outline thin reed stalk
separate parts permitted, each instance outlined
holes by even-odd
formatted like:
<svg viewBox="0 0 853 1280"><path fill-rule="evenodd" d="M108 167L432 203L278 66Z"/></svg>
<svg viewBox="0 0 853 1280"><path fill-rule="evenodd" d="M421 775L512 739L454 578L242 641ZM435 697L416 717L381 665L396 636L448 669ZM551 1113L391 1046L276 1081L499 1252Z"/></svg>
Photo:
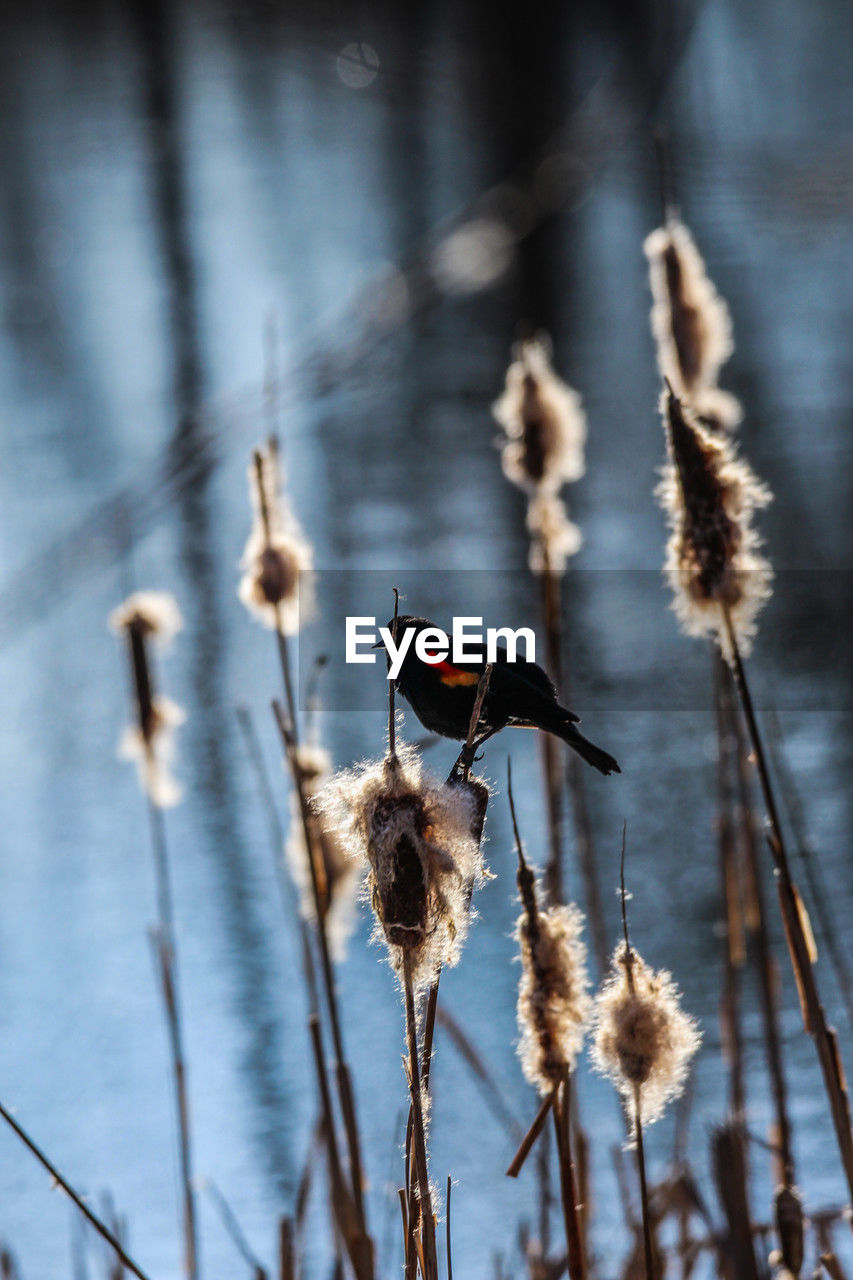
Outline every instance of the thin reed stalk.
<svg viewBox="0 0 853 1280"><path fill-rule="evenodd" d="M641 1210L646 1280L655 1280L655 1271L651 1219L648 1191L642 1118L640 1087L634 1083L634 1131L641 1198ZM633 956L629 936L625 874L626 826L623 825L623 832L620 865L620 890L621 910L625 950L625 970L629 991L634 995Z"/></svg>
<svg viewBox="0 0 853 1280"><path fill-rule="evenodd" d="M417 1029L410 955L404 951L403 964L403 982L408 1060L408 1073L412 1113L415 1174L418 1190L418 1219L416 1223L410 1220L409 1227L413 1236L419 1226L420 1260L424 1280L437 1280L438 1272L433 1211L428 1169L422 1088L417 1040Z"/></svg>
<svg viewBox="0 0 853 1280"><path fill-rule="evenodd" d="M734 715L733 728L737 743L737 774L740 837L750 883L755 935L755 961L758 979L764 1044L774 1106L776 1148L780 1170L779 1182L791 1187L796 1180L792 1143L792 1127L788 1105L788 1091L784 1068L779 1014L778 971L773 957L767 921L767 912L755 819L751 797L746 744L740 716ZM731 685L732 677L730 668L726 667L724 677Z"/></svg>
<svg viewBox="0 0 853 1280"><path fill-rule="evenodd" d="M571 1137L571 1077L567 1068L552 1109L553 1113L561 1188L561 1199L567 1244L569 1280L586 1280L586 1261L581 1218L578 1202L575 1167Z"/></svg>
<svg viewBox="0 0 853 1280"><path fill-rule="evenodd" d="M298 755L298 747L292 722L279 703L273 702L273 710L283 741L287 760L298 799L309 868L310 882L315 908L315 933L320 953L321 969L335 1057L335 1076L340 1107L348 1146L351 1190L361 1238L358 1246L359 1266L369 1263L368 1274L373 1272L372 1243L367 1233L363 1196L363 1180L360 1138L350 1074L344 1051L332 962L321 902L320 888L313 839L310 808Z"/></svg>
<svg viewBox="0 0 853 1280"><path fill-rule="evenodd" d="M718 842L724 926L724 979L720 1010L725 1052L729 1067L729 1111L734 1122L742 1127L745 1117L745 1097L742 1030L740 1016L741 972L744 960L743 922L733 815L733 775L735 751L730 682L726 678L725 664L717 647L713 646L711 652L714 676L718 759L717 767L718 801Z"/></svg>
<svg viewBox="0 0 853 1280"><path fill-rule="evenodd" d="M853 1200L853 1138L848 1097L835 1033L829 1026L820 1000L814 966L804 924L804 909L792 875L765 752L743 663L728 608L723 606L724 623L732 655L735 682L740 696L770 826L769 843L777 874L777 886L788 948L800 996L805 1028L814 1040L829 1102L837 1142L850 1195Z"/></svg>
<svg viewBox="0 0 853 1280"><path fill-rule="evenodd" d="M8 1125L50 1176L53 1183L61 1189L104 1241L112 1248L122 1264L140 1280L149 1280L148 1276L128 1254L120 1241L104 1222L91 1210L82 1197L70 1184L55 1165L1 1102L0 1104L0 1116Z"/></svg>

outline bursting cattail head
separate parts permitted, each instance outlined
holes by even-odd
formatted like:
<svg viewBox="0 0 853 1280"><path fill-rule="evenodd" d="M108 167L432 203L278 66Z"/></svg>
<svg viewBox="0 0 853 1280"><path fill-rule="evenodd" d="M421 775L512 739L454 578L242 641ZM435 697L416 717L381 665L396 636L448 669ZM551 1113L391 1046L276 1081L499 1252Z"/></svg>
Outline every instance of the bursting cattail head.
<svg viewBox="0 0 853 1280"><path fill-rule="evenodd" d="M645 239L644 250L650 263L650 283L653 299L651 323L657 347L658 363L661 374L712 428L727 429L736 425L740 418L740 406L734 397L718 389L716 385L720 369L733 351L731 322L727 306L708 277L701 256L689 231L677 217L670 217L665 226L654 231Z"/></svg>
<svg viewBox="0 0 853 1280"><path fill-rule="evenodd" d="M317 811L348 849L368 867L368 886L377 924L375 934L386 941L392 966L400 973L407 955L415 987L430 985L441 967L456 964L469 926L472 894L485 875L479 844L474 835L478 821L475 798L468 789L443 783L427 773L416 750L405 746L378 763L367 763L335 775L314 800Z"/></svg>
<svg viewBox="0 0 853 1280"><path fill-rule="evenodd" d="M591 1011L585 944L582 939L583 913L574 905L554 905L542 910L528 903L518 920L517 935L520 945L522 969L518 996L517 1015L520 1034L519 1055L525 1077L544 1097L562 1080L565 1071L573 1071L582 1046Z"/></svg>
<svg viewBox="0 0 853 1280"><path fill-rule="evenodd" d="M529 560L530 569L537 574L548 572L563 573L569 559L578 552L582 543L582 537L579 527L569 518L565 503L553 493L545 492L531 496L528 504L527 527L531 537Z"/></svg>
<svg viewBox="0 0 853 1280"><path fill-rule="evenodd" d="M502 451L502 465L507 478L530 494L545 491L556 493L563 484L579 479L585 471L584 449L586 438L586 423L579 396L556 375L551 367L549 350L541 339L522 342L514 351L514 359L507 372L504 393L493 407L493 414L507 435Z"/></svg>
<svg viewBox="0 0 853 1280"><path fill-rule="evenodd" d="M691 1059L699 1047L701 1035L694 1020L682 1011L679 1001L680 994L669 972L651 970L634 949L622 942L613 955L610 975L595 997L593 1059L596 1068L613 1082L622 1095L629 1116L636 1127L636 1100L638 1095L642 1123L646 1125L659 1119L667 1104L683 1091Z"/></svg>
<svg viewBox="0 0 853 1280"><path fill-rule="evenodd" d="M168 593L144 591L134 593L109 615L109 624L112 630L127 638L134 689L136 722L123 732L118 747L118 757L136 763L141 785L153 804L161 808L174 807L182 798L182 789L170 772L174 754L174 729L185 721L184 711L169 699L155 694L149 651L151 639L166 645L183 625L176 601Z"/></svg>
<svg viewBox="0 0 853 1280"><path fill-rule="evenodd" d="M758 481L748 464L736 455L731 439L708 432L670 389L662 397L669 458L657 494L668 517L670 531L664 567L674 594L674 607L685 634L716 637L726 658L731 657L723 611L727 609L738 644L747 652L756 628L757 615L771 592L772 568L761 552L762 543L752 524L754 512L771 501L770 491Z"/></svg>
<svg viewBox="0 0 853 1280"><path fill-rule="evenodd" d="M295 634L299 629L301 612L303 619L310 603L305 594L305 578L301 578L312 566L312 549L303 536L282 492L278 450L273 440L265 448L256 450L248 472L249 486L253 509L253 526L240 563L243 572L238 589L239 600L264 625L272 629L279 627L286 634Z"/></svg>
<svg viewBox="0 0 853 1280"><path fill-rule="evenodd" d="M307 820L317 879L320 912L325 924L329 942L336 959L342 959L353 926L356 891L361 872L357 861L351 857L339 833L331 828L312 807ZM295 787L290 795L290 826L285 848L286 860L294 882L299 890L301 915L310 922L317 918L301 805ZM296 762L300 771L304 793L309 797L315 796L329 777L332 763L327 752L318 746L304 745L296 748Z"/></svg>

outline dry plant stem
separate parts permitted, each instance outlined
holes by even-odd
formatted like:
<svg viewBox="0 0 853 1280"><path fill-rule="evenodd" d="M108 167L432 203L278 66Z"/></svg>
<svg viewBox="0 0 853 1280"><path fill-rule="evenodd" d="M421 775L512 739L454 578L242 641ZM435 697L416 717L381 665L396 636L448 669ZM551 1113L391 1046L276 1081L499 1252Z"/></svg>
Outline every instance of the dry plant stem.
<svg viewBox="0 0 853 1280"><path fill-rule="evenodd" d="M163 998L170 1048L178 1130L180 1167L183 1207L184 1265L189 1280L195 1280L198 1275L198 1243L195 1204L192 1180L192 1156L183 1037L177 986L177 962L173 930L173 920L168 853L163 812L149 797L148 808L155 865L159 922L153 941L156 962Z"/></svg>
<svg viewBox="0 0 853 1280"><path fill-rule="evenodd" d="M654 1259L647 1182L640 1094L639 1086L634 1086L634 1122L637 1158L640 1186L646 1280L655 1280ZM620 870L620 893L622 918L625 947L626 972L629 989L634 995L634 986L632 966L632 953L629 936L625 879L626 823L623 830Z"/></svg>
<svg viewBox="0 0 853 1280"><path fill-rule="evenodd" d="M256 1280L268 1280L267 1272L252 1250L229 1203L217 1185L209 1180L204 1187L219 1216L226 1233L232 1241L236 1249L251 1270Z"/></svg>
<svg viewBox="0 0 853 1280"><path fill-rule="evenodd" d="M363 1183L360 1140L350 1075L345 1056L339 1017L333 970L325 922L321 908L321 899L310 819L310 809L298 756L298 750L292 724L286 717L279 703L273 702L273 709L285 747L287 759L298 798L306 849L310 853L307 859L315 908L316 929L321 961L321 968L335 1056L335 1073L340 1105L348 1144L352 1192L362 1233L366 1236L366 1222L363 1198Z"/></svg>
<svg viewBox="0 0 853 1280"><path fill-rule="evenodd" d="M349 1189L343 1177L337 1142L334 1117L323 1056L319 1019L313 1014L309 1019L309 1029L311 1036L325 1132L332 1211L341 1233L356 1277L360 1280L373 1276L372 1246L370 1240L363 1233Z"/></svg>
<svg viewBox="0 0 853 1280"><path fill-rule="evenodd" d="M777 872L777 885L788 947L802 1002L806 1029L814 1039L828 1097L838 1145L850 1195L853 1200L853 1137L848 1100L835 1032L828 1026L820 1000L815 973L801 919L796 890L792 877L763 745L743 665L728 610L724 608L723 613L732 653L735 679L744 711L771 829L769 841Z"/></svg>
<svg viewBox="0 0 853 1280"><path fill-rule="evenodd" d="M772 712L771 719L770 748L772 761L799 855L814 906L822 937L835 972L849 1021L853 1029L853 984L839 943L829 899L820 870L818 857L806 830L801 801L781 745L781 735L777 717Z"/></svg>
<svg viewBox="0 0 853 1280"><path fill-rule="evenodd" d="M755 824L750 794L750 780L747 773L747 751L740 719L734 716L734 729L738 744L737 755L740 822L742 840L752 885L757 917L755 939L763 1033L776 1117L776 1135L781 1173L780 1181L789 1187L795 1183L795 1169L792 1148L792 1128L788 1111L788 1095L783 1063L778 1001L778 985L767 923L767 916ZM725 676L730 682L732 678L729 670Z"/></svg>
<svg viewBox="0 0 853 1280"><path fill-rule="evenodd" d="M288 923L295 919L300 933L301 953L310 1013L317 1013L319 1008L315 967L308 928L300 912L292 879L286 874L281 855L284 842L284 833L275 802L253 718L247 708L239 707L237 711L238 720L243 734L250 762L256 775L259 793L267 816L272 858L283 910Z"/></svg>
<svg viewBox="0 0 853 1280"><path fill-rule="evenodd" d="M553 1105L553 1113L560 1174L561 1196L567 1243L569 1280L584 1280L586 1274L585 1255L578 1202L574 1163L571 1144L571 1078L569 1072L565 1070L561 1087Z"/></svg>
<svg viewBox="0 0 853 1280"><path fill-rule="evenodd" d="M148 1280L147 1276L126 1252L121 1243L100 1218L88 1207L83 1199L71 1186L52 1162L5 1107L0 1102L0 1116L10 1127L51 1177L52 1181L63 1190L75 1206L97 1232L110 1246L127 1269L140 1280Z"/></svg>
<svg viewBox="0 0 853 1280"><path fill-rule="evenodd" d="M587 796L583 762L573 751L561 753L565 762L577 854L583 881L590 935L600 977L606 973L609 959L607 932L601 896ZM567 638L560 597L561 576L550 568L547 546L543 549L545 568L542 577L542 609L546 627L546 649L548 665L563 703L571 706L571 685ZM553 875L546 874L546 887L550 901L563 901L562 867L559 861ZM554 815L550 829L562 835L562 807ZM543 739L555 749L552 753L555 766L560 767L560 746L548 736ZM546 753L546 773L551 787L548 758ZM554 787L561 787L561 780L554 779Z"/></svg>
<svg viewBox="0 0 853 1280"><path fill-rule="evenodd" d="M718 764L718 838L725 933L724 944L724 983L720 1009L725 1049L729 1065L729 1110L737 1125L743 1125L745 1114L745 1099L742 1034L740 1019L740 974L743 961L743 929L734 835L732 778L735 756L730 684L726 679L723 660L717 647L713 645L711 652L713 666L717 730Z"/></svg>
<svg viewBox="0 0 853 1280"><path fill-rule="evenodd" d="M540 734L548 818L549 855L545 870L544 883L547 903L561 903L564 899L563 874L563 836L562 763L565 753L561 744L549 734ZM541 578L542 604L546 635L546 649L548 666L557 689L562 692L562 648L560 594L560 575L550 568L547 545L543 549L545 563Z"/></svg>
<svg viewBox="0 0 853 1280"><path fill-rule="evenodd" d="M404 956L403 975L406 1029L408 1049L408 1069L413 1121L413 1139L416 1176L419 1194L419 1214L421 1231L422 1265L424 1280L437 1280L437 1263L435 1245L435 1230L429 1181L417 1040L417 1030L410 957L407 952Z"/></svg>
<svg viewBox="0 0 853 1280"><path fill-rule="evenodd" d="M532 1148L543 1129L550 1111L554 1104L559 1086L555 1085L552 1090L542 1101L531 1125L521 1142L516 1153L506 1171L506 1176L514 1178L518 1176Z"/></svg>
<svg viewBox="0 0 853 1280"><path fill-rule="evenodd" d="M452 1280L452 1261L451 1238L451 1219L450 1215L452 1179L448 1174L446 1185L446 1258L447 1280Z"/></svg>

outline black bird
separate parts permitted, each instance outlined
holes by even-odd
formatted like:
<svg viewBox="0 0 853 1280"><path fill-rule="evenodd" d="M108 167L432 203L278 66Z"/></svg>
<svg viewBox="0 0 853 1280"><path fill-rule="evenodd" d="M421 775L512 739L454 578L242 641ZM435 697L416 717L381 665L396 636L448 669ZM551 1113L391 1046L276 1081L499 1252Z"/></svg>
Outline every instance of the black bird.
<svg viewBox="0 0 853 1280"><path fill-rule="evenodd" d="M479 720L477 745L507 726L536 728L553 734L569 745L586 761L605 775L621 772L616 759L584 737L576 727L579 717L559 704L555 687L543 668L519 657L513 662L509 662L505 646L498 645L489 685ZM386 629L400 639L408 628L415 632L404 657L396 684L398 689L427 730L459 741L467 738L479 680L486 664L486 648L466 640L466 650L479 654L476 659L458 663L446 660L433 664L422 662L415 652L416 635L434 624L422 617L402 615L396 619L396 634L392 618ZM374 648L385 647L381 640Z"/></svg>

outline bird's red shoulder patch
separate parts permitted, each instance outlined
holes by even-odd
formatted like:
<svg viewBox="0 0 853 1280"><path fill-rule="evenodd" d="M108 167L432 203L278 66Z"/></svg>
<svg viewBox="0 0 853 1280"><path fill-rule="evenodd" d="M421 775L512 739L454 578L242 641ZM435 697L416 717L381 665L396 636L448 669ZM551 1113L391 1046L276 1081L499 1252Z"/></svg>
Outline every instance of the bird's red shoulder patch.
<svg viewBox="0 0 853 1280"><path fill-rule="evenodd" d="M448 662L442 661L433 665L442 683L451 687L474 686L479 683L480 676L478 672L466 670L455 666Z"/></svg>

